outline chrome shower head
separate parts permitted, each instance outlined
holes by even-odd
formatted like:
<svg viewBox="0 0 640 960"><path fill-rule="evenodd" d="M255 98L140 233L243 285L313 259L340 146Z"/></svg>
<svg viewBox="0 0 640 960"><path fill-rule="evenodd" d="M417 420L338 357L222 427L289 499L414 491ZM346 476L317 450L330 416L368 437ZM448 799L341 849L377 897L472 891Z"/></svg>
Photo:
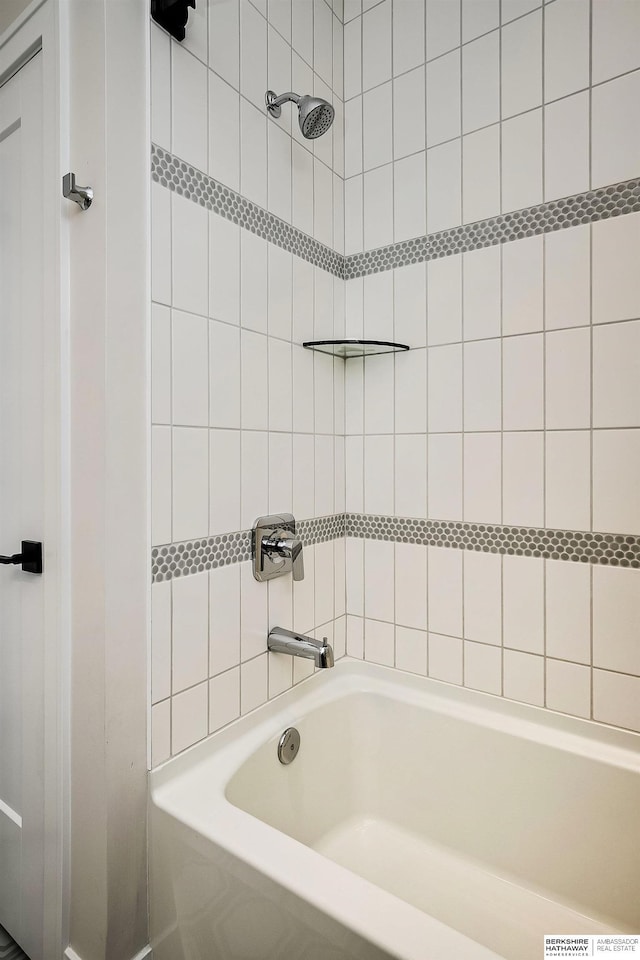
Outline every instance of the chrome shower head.
<svg viewBox="0 0 640 960"><path fill-rule="evenodd" d="M278 96L272 91L267 91L265 98L267 110L272 117L279 118L281 114L281 103L291 101L297 104L299 113L299 123L302 134L306 139L315 139L324 134L330 127L334 118L334 109L332 105L323 99L309 96L300 96L292 92Z"/></svg>

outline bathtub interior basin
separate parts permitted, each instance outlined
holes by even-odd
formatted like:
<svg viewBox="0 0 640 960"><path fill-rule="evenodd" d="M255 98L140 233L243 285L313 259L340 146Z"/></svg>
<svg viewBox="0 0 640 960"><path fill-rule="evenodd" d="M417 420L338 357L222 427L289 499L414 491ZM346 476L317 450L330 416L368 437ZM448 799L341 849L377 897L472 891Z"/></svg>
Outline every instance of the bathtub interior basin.
<svg viewBox="0 0 640 960"><path fill-rule="evenodd" d="M637 736L348 660L326 675L320 675L193 751L152 774L153 803L159 812L209 840L209 855L226 864L249 870L263 893L270 883L305 901L353 934L339 956L387 956L452 960L497 956L517 960L540 958L543 934L635 932L640 928L640 765ZM293 724L301 735L300 751L287 767L277 759L277 742L284 729Z"/></svg>

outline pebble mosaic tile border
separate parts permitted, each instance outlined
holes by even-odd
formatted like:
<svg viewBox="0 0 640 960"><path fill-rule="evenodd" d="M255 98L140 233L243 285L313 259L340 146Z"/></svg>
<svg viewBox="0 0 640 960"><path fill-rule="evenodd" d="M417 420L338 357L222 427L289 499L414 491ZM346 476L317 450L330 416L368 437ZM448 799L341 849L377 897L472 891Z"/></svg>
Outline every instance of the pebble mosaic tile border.
<svg viewBox="0 0 640 960"><path fill-rule="evenodd" d="M344 274L344 257L328 247L221 183L152 143L151 164L152 180L237 224L268 241L341 278Z"/></svg>
<svg viewBox="0 0 640 960"><path fill-rule="evenodd" d="M640 211L640 178L627 181L507 213L498 216L344 257L333 250L153 143L151 155L151 174L154 181L247 229L270 242L339 277L348 280L420 262L431 260Z"/></svg>
<svg viewBox="0 0 640 960"><path fill-rule="evenodd" d="M634 568L640 568L640 536L535 528L415 519L358 514L346 514L346 535L350 537L391 541L467 550Z"/></svg>
<svg viewBox="0 0 640 960"><path fill-rule="evenodd" d="M481 524L357 514L337 514L301 521L296 526L304 545L330 541L344 536L356 538L428 545L440 547L640 569L640 536ZM252 559L251 530L244 530L209 538L154 547L152 551L152 580L158 582Z"/></svg>
<svg viewBox="0 0 640 960"><path fill-rule="evenodd" d="M160 582L252 559L252 530L244 530L207 538L164 545L152 548L152 582ZM345 514L336 514L328 516L299 521L295 529L305 546L337 539L345 536Z"/></svg>

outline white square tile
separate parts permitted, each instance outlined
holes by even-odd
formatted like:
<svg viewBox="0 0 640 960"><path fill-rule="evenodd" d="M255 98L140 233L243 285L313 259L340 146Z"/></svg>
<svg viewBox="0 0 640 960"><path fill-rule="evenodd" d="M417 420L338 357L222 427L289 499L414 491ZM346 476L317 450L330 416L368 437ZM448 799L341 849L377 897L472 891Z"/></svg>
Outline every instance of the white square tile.
<svg viewBox="0 0 640 960"><path fill-rule="evenodd" d="M207 315L208 308L208 211L197 204L174 193L171 195L172 215L172 277L173 307L201 315Z"/></svg>
<svg viewBox="0 0 640 960"><path fill-rule="evenodd" d="M431 233L459 225L461 221L461 140L456 140L431 148L427 152L427 231Z"/></svg>
<svg viewBox="0 0 640 960"><path fill-rule="evenodd" d="M167 698L171 693L171 581L153 583L151 589L151 685L152 703L156 703Z"/></svg>
<svg viewBox="0 0 640 960"><path fill-rule="evenodd" d="M344 165L344 173L347 178L361 173L363 169L363 96L357 96L345 104Z"/></svg>
<svg viewBox="0 0 640 960"><path fill-rule="evenodd" d="M363 119L363 143L364 169L368 170L389 162L393 159L392 120L392 83L390 81L364 94L362 99Z"/></svg>
<svg viewBox="0 0 640 960"><path fill-rule="evenodd" d="M425 67L420 67L393 79L393 119L394 157L397 159L422 150L425 146Z"/></svg>
<svg viewBox="0 0 640 960"><path fill-rule="evenodd" d="M204 682L173 697L171 701L171 751L173 756L207 736L208 730L208 682Z"/></svg>
<svg viewBox="0 0 640 960"><path fill-rule="evenodd" d="M497 646L501 646L502 638L502 559L500 555L483 553L472 551L464 551L464 634L467 639Z"/></svg>
<svg viewBox="0 0 640 960"><path fill-rule="evenodd" d="M593 716L595 720L640 732L640 678L627 676L596 670L593 673Z"/></svg>
<svg viewBox="0 0 640 960"><path fill-rule="evenodd" d="M591 657L591 569L589 565L562 561L546 560L545 564L546 570L546 652L547 656L589 665Z"/></svg>
<svg viewBox="0 0 640 960"><path fill-rule="evenodd" d="M364 335L371 339L384 339L389 335L390 321L393 315L393 273L389 271L383 271L363 278ZM374 363L374 367L382 373L385 369L378 358Z"/></svg>
<svg viewBox="0 0 640 960"><path fill-rule="evenodd" d="M293 684L293 658L286 654L268 653L268 697L271 699L290 689ZM324 0L320 1L324 4Z"/></svg>
<svg viewBox="0 0 640 960"><path fill-rule="evenodd" d="M235 190L239 190L240 152L240 105L239 96L236 90L216 75L213 71L209 71L209 175Z"/></svg>
<svg viewBox="0 0 640 960"><path fill-rule="evenodd" d="M268 697L267 681L267 653L261 656L242 664L240 668L240 706L241 714L244 715L250 712L267 701Z"/></svg>
<svg viewBox="0 0 640 960"><path fill-rule="evenodd" d="M209 322L206 318L173 310L172 315L172 363L173 423L177 425L190 426L207 426L209 421L209 359L208 330Z"/></svg>
<svg viewBox="0 0 640 960"><path fill-rule="evenodd" d="M546 395L546 429L569 429L588 428L591 424L591 330L586 328L546 333L546 359L545 383Z"/></svg>
<svg viewBox="0 0 640 960"><path fill-rule="evenodd" d="M209 341L210 359L210 426L222 428L238 428L240 424L240 332L238 328L228 324L212 321L210 325Z"/></svg>
<svg viewBox="0 0 640 960"><path fill-rule="evenodd" d="M447 0L426 0L426 56L429 60L459 46L461 42L461 29L460 4L452 3Z"/></svg>
<svg viewBox="0 0 640 960"><path fill-rule="evenodd" d="M626 319L634 319L640 316L640 271L636 268L640 257L640 212L594 223L592 227L593 262L593 323L597 324Z"/></svg>
<svg viewBox="0 0 640 960"><path fill-rule="evenodd" d="M314 408L315 434L329 434L334 432L333 427L333 373L334 361L325 354L316 353L314 357ZM282 412L285 417L288 412L284 402ZM276 378L274 384L274 390L278 390Z"/></svg>
<svg viewBox="0 0 640 960"><path fill-rule="evenodd" d="M462 659L463 661L462 650L463 645L462 640L455 637L438 635L430 632L428 636L428 674L430 678L456 684L462 684Z"/></svg>
<svg viewBox="0 0 640 960"><path fill-rule="evenodd" d="M402 670L423 676L427 675L427 634L423 631L396 626L395 633L396 661L395 665L397 669Z"/></svg>
<svg viewBox="0 0 640 960"><path fill-rule="evenodd" d="M334 619L334 574L333 541L315 544L315 581L314 585L315 593L315 619L318 624L326 624Z"/></svg>
<svg viewBox="0 0 640 960"><path fill-rule="evenodd" d="M427 388L426 383L427 352L425 348L410 351L404 354L398 354L395 359L395 434L404 433L417 434L426 433L427 422L426 411Z"/></svg>
<svg viewBox="0 0 640 960"><path fill-rule="evenodd" d="M167 699L152 706L151 713L151 764L153 768L167 760L171 754L171 701Z"/></svg>
<svg viewBox="0 0 640 960"><path fill-rule="evenodd" d="M314 162L314 238L328 246L333 245L333 176L331 170L316 158Z"/></svg>
<svg viewBox="0 0 640 960"><path fill-rule="evenodd" d="M363 229L364 231L363 210L363 176L356 176L345 181L345 233L344 250L346 255L362 251L364 248Z"/></svg>
<svg viewBox="0 0 640 960"><path fill-rule="evenodd" d="M333 278L327 271L314 266L314 337L321 339L333 336Z"/></svg>
<svg viewBox="0 0 640 960"><path fill-rule="evenodd" d="M361 617L353 616L347 616L347 655L360 660L364 659L364 622Z"/></svg>
<svg viewBox="0 0 640 960"><path fill-rule="evenodd" d="M462 430L462 348L460 344L428 348L428 427L430 432L450 432Z"/></svg>
<svg viewBox="0 0 640 960"><path fill-rule="evenodd" d="M531 335L508 337L503 340L503 429L508 430L528 430L541 429L543 425L543 337L540 333Z"/></svg>
<svg viewBox="0 0 640 960"><path fill-rule="evenodd" d="M171 428L162 426L152 426L151 505L152 509L151 526L152 544L157 545L172 542L172 464L171 441Z"/></svg>
<svg viewBox="0 0 640 960"><path fill-rule="evenodd" d="M151 312L152 343L151 370L151 390L152 422L158 424L171 422L171 315L168 307L158 304L152 303Z"/></svg>
<svg viewBox="0 0 640 960"><path fill-rule="evenodd" d="M364 381L365 387L365 432L369 434L374 433L392 433L394 421L394 369L387 356L381 355L368 358L365 367Z"/></svg>
<svg viewBox="0 0 640 960"><path fill-rule="evenodd" d="M427 265L427 328L429 345L449 344L460 340L462 327L462 258L460 254L430 261Z"/></svg>
<svg viewBox="0 0 640 960"><path fill-rule="evenodd" d="M427 443L425 435L397 435L395 439L395 513L399 516L419 518L427 518Z"/></svg>
<svg viewBox="0 0 640 960"><path fill-rule="evenodd" d="M529 15L510 23L502 29L501 56L501 94L502 118L510 117L538 106L542 103L542 12L538 10Z"/></svg>
<svg viewBox="0 0 640 960"><path fill-rule="evenodd" d="M462 584L462 573L463 551L428 547L428 617L429 631L458 637L462 637L462 609L463 605Z"/></svg>
<svg viewBox="0 0 640 960"><path fill-rule="evenodd" d="M342 165L341 163L339 172L335 171L333 175L333 201L332 205L333 223L333 242L335 251L344 256L345 217L344 186ZM344 149L342 145L340 147L340 157L344 156Z"/></svg>
<svg viewBox="0 0 640 960"><path fill-rule="evenodd" d="M268 327L269 335L288 340L292 340L293 262L293 257L291 253L273 244L268 244Z"/></svg>
<svg viewBox="0 0 640 960"><path fill-rule="evenodd" d="M336 17L333 21L333 68L332 87L340 101L344 101L344 29L342 21Z"/></svg>
<svg viewBox="0 0 640 960"><path fill-rule="evenodd" d="M591 525L591 442L589 432L585 431L546 432L546 454L545 525L552 528L587 530Z"/></svg>
<svg viewBox="0 0 640 960"><path fill-rule="evenodd" d="M268 20L287 42L291 44L291 38L292 0L268 0Z"/></svg>
<svg viewBox="0 0 640 960"><path fill-rule="evenodd" d="M268 338L269 392L269 430L292 431L292 367L291 344L280 340Z"/></svg>
<svg viewBox="0 0 640 960"><path fill-rule="evenodd" d="M634 117L640 97L640 70L592 88L592 170L591 189L635 177L640 164L640 124L630 122L630 117Z"/></svg>
<svg viewBox="0 0 640 960"><path fill-rule="evenodd" d="M365 249L370 249L393 242L393 164L388 164L364 174L364 243Z"/></svg>
<svg viewBox="0 0 640 960"><path fill-rule="evenodd" d="M634 0L595 0L593 7L593 46L592 83L598 83L640 67L640 9Z"/></svg>
<svg viewBox="0 0 640 960"><path fill-rule="evenodd" d="M386 541L366 540L364 546L364 612L368 618L393 622L394 618L394 596L392 588L394 581L394 543Z"/></svg>
<svg viewBox="0 0 640 960"><path fill-rule="evenodd" d="M595 564L593 571L593 665L597 667L636 675L640 674L640 646L638 639L640 632L640 594L637 581L637 572L631 569L617 569Z"/></svg>
<svg viewBox="0 0 640 960"><path fill-rule="evenodd" d="M335 475L334 458L334 439L330 436L315 436L315 467L314 516L325 516L334 512L334 479Z"/></svg>
<svg viewBox="0 0 640 960"><path fill-rule="evenodd" d="M542 0L502 0L501 19L502 24L508 23L518 17L521 17L542 5Z"/></svg>
<svg viewBox="0 0 640 960"><path fill-rule="evenodd" d="M346 366L345 377L345 434L362 434L364 430L364 366L362 358L352 358Z"/></svg>
<svg viewBox="0 0 640 960"><path fill-rule="evenodd" d="M178 44L172 44L172 149L173 153L202 171L207 170L208 141L207 88L208 79L206 66L190 53Z"/></svg>
<svg viewBox="0 0 640 960"><path fill-rule="evenodd" d="M293 257L293 334L294 342L300 343L313 338L314 306L314 267L309 263L297 257Z"/></svg>
<svg viewBox="0 0 640 960"><path fill-rule="evenodd" d="M503 695L510 699L540 706L544 705L544 657L505 649L503 657Z"/></svg>
<svg viewBox="0 0 640 960"><path fill-rule="evenodd" d="M500 118L500 80L499 31L494 31L465 46L462 52L462 91L463 101L462 128L464 133L498 122ZM478 0L474 0L472 6L478 6Z"/></svg>
<svg viewBox="0 0 640 960"><path fill-rule="evenodd" d="M215 66L216 73L223 78L236 89L239 89L239 83L240 55L239 51L240 17L240 3L212 3L209 12L209 48L211 64Z"/></svg>
<svg viewBox="0 0 640 960"><path fill-rule="evenodd" d="M242 465L241 488L241 528L246 529L254 526L257 517L268 514L268 435L264 432L256 432L243 430L241 436L241 461Z"/></svg>
<svg viewBox="0 0 640 960"><path fill-rule="evenodd" d="M542 163L543 159L542 138L542 109L537 109L504 122L502 126L502 208L504 212L540 203L543 197L542 184Z"/></svg>
<svg viewBox="0 0 640 960"><path fill-rule="evenodd" d="M238 666L213 678L209 683L209 732L212 733L239 717L240 713L240 670Z"/></svg>
<svg viewBox="0 0 640 960"><path fill-rule="evenodd" d="M395 623L426 631L427 623L427 546L416 544L395 543Z"/></svg>
<svg viewBox="0 0 640 960"><path fill-rule="evenodd" d="M382 83L391 78L391 0L384 0L369 11L363 14L362 23L362 38L363 60L362 67L363 89L367 90Z"/></svg>
<svg viewBox="0 0 640 960"><path fill-rule="evenodd" d="M640 426L640 319L623 323L594 327L593 332L593 423L595 427L609 427Z"/></svg>
<svg viewBox="0 0 640 960"><path fill-rule="evenodd" d="M209 501L208 482L208 465L209 461L208 438L208 430L200 428L185 428L179 427L172 430L173 463L173 540L178 541L204 537L209 527L208 514Z"/></svg>
<svg viewBox="0 0 640 960"><path fill-rule="evenodd" d="M212 430L210 436L210 498L209 535L217 535L239 529L241 517L240 510L240 482L241 478L240 461L240 431L228 430Z"/></svg>
<svg viewBox="0 0 640 960"><path fill-rule="evenodd" d="M314 441L313 435L293 434L293 514L300 518L308 518L312 516L314 511L314 482L315 464Z"/></svg>
<svg viewBox="0 0 640 960"><path fill-rule="evenodd" d="M501 331L501 248L497 245L463 254L464 339L485 338L499 336Z"/></svg>
<svg viewBox="0 0 640 960"><path fill-rule="evenodd" d="M313 65L313 0L292 0L292 47L309 65Z"/></svg>
<svg viewBox="0 0 640 960"><path fill-rule="evenodd" d="M544 434L540 432L524 432L504 433L503 438L503 523L542 527L544 520Z"/></svg>
<svg viewBox="0 0 640 960"><path fill-rule="evenodd" d="M500 125L494 125L468 135L463 138L463 222L469 223L495 216L500 213L501 202L500 197Z"/></svg>
<svg viewBox="0 0 640 960"><path fill-rule="evenodd" d="M210 581L210 652L209 657L210 675L216 675L240 664L240 582L241 564L233 564L212 570L209 575Z"/></svg>
<svg viewBox="0 0 640 960"><path fill-rule="evenodd" d="M502 421L501 372L501 340L496 339L470 342L464 344L464 430L471 431L500 430Z"/></svg>
<svg viewBox="0 0 640 960"><path fill-rule="evenodd" d="M546 704L547 708L580 717L589 718L591 714L591 672L588 667L576 664L546 659Z"/></svg>
<svg viewBox="0 0 640 960"><path fill-rule="evenodd" d="M423 63L425 59L425 10L423 0L413 0L413 2L393 3L393 75L401 74Z"/></svg>
<svg viewBox="0 0 640 960"><path fill-rule="evenodd" d="M252 564L244 562L240 567L240 601L241 633L240 644L241 662L248 661L266 651L269 626L268 621L267 584L257 582L253 576Z"/></svg>
<svg viewBox="0 0 640 960"><path fill-rule="evenodd" d="M151 182L151 291L153 301L168 304L172 302L172 237L171 204L172 193L157 183Z"/></svg>
<svg viewBox="0 0 640 960"><path fill-rule="evenodd" d="M426 66L426 134L428 147L459 137L461 132L461 70L460 51L456 50L431 62Z"/></svg>
<svg viewBox="0 0 640 960"><path fill-rule="evenodd" d="M544 653L544 560L537 558L520 557L506 555L503 560L504 646L531 653Z"/></svg>
<svg viewBox="0 0 640 960"><path fill-rule="evenodd" d="M502 658L500 650L494 647L485 646L481 644L464 641L464 685L469 688L493 694L500 695L502 686Z"/></svg>
<svg viewBox="0 0 640 960"><path fill-rule="evenodd" d="M431 519L452 520L463 520L462 461L463 453L462 434L454 434L431 434L428 439L428 493L427 497L428 515Z"/></svg>
<svg viewBox="0 0 640 960"><path fill-rule="evenodd" d="M265 20L248 0L240 0L240 91L244 97L251 101L258 107L264 107L264 97L267 86L267 25Z"/></svg>
<svg viewBox="0 0 640 960"><path fill-rule="evenodd" d="M344 95L346 100L360 93L362 89L362 19L358 18L345 23L344 34Z"/></svg>
<svg viewBox="0 0 640 960"><path fill-rule="evenodd" d="M570 94L589 85L590 35L590 9L588 4L576 2L572 0L557 0L545 7L545 41L544 46L545 98L547 102ZM567 37L571 37L571 43L567 44Z"/></svg>
<svg viewBox="0 0 640 960"><path fill-rule="evenodd" d="M268 146L268 209L274 214L286 222L291 222L292 212L291 185L291 158L292 142L290 136L274 123L269 123L267 128Z"/></svg>
<svg viewBox="0 0 640 960"><path fill-rule="evenodd" d="M208 678L208 660L209 588L208 573L204 572L190 576L177 578L172 581L172 633L173 637L172 654L172 690L174 694Z"/></svg>
<svg viewBox="0 0 640 960"><path fill-rule="evenodd" d="M543 329L543 238L539 236L523 239L507 244L503 248L503 334L523 333Z"/></svg>
<svg viewBox="0 0 640 960"><path fill-rule="evenodd" d="M150 54L151 68L150 90L151 112L151 135L152 141L168 150L171 148L171 77L170 54L170 39L167 33L152 22L151 27Z"/></svg>
<svg viewBox="0 0 640 960"><path fill-rule="evenodd" d="M294 142L292 146L293 212L293 225L309 235L313 235L313 214L314 210L313 199L313 158L307 149Z"/></svg>
<svg viewBox="0 0 640 960"><path fill-rule="evenodd" d="M464 443L464 520L468 522L489 523L500 523L502 515L501 490L501 435L497 433L482 433L480 434L465 434Z"/></svg>
<svg viewBox="0 0 640 960"><path fill-rule="evenodd" d="M395 631L393 623L385 623L375 620L366 619L364 625L365 634L364 655L366 661L393 667L395 658Z"/></svg>
<svg viewBox="0 0 640 960"><path fill-rule="evenodd" d="M489 31L494 29L499 25L500 19L499 0L462 0L462 41L466 42Z"/></svg>
<svg viewBox="0 0 640 960"><path fill-rule="evenodd" d="M267 118L253 105L242 97L240 105L240 139L241 157L240 174L241 194L263 207L267 207Z"/></svg>
<svg viewBox="0 0 640 960"><path fill-rule="evenodd" d="M546 234L544 238L545 254L545 329L551 329L584 325L590 322L590 242L591 233L589 224Z"/></svg>
<svg viewBox="0 0 640 960"><path fill-rule="evenodd" d="M268 278L267 241L246 230L242 230L241 235L241 322L243 327L266 333L267 327L267 292Z"/></svg>
<svg viewBox="0 0 640 960"><path fill-rule="evenodd" d="M240 230L239 226L212 212L210 216L209 265L209 315L216 319L235 324L239 323L240 303Z"/></svg>
<svg viewBox="0 0 640 960"><path fill-rule="evenodd" d="M268 365L267 338L261 334L257 334L247 330L241 330L241 420L242 428L246 430L266 430L268 423L268 405L266 401L268 397Z"/></svg>
<svg viewBox="0 0 640 960"><path fill-rule="evenodd" d="M314 31L314 70L327 84L331 85L333 76L333 19L332 12L324 0L314 0L314 19L313 23Z"/></svg>
<svg viewBox="0 0 640 960"><path fill-rule="evenodd" d="M425 153L421 152L410 157L397 161L393 164L394 172L394 243L425 235L426 229L426 166Z"/></svg>
<svg viewBox="0 0 640 960"><path fill-rule="evenodd" d="M393 501L394 481L393 436L367 436L364 440L364 502L365 512L384 515L388 515L394 512Z"/></svg>
<svg viewBox="0 0 640 960"><path fill-rule="evenodd" d="M364 613L364 541L347 538L346 543L346 600L348 613L360 616Z"/></svg>
<svg viewBox="0 0 640 960"><path fill-rule="evenodd" d="M589 190L589 93L586 91L545 106L544 114L544 197L545 201Z"/></svg>
<svg viewBox="0 0 640 960"><path fill-rule="evenodd" d="M394 271L394 338L399 342L407 344L414 348L426 345L426 315L427 311L426 274L426 264L419 263L407 266Z"/></svg>
<svg viewBox="0 0 640 960"><path fill-rule="evenodd" d="M313 432L314 424L314 412L313 408L314 396L314 357L313 353L294 344L293 349L293 429L297 432L308 433Z"/></svg>

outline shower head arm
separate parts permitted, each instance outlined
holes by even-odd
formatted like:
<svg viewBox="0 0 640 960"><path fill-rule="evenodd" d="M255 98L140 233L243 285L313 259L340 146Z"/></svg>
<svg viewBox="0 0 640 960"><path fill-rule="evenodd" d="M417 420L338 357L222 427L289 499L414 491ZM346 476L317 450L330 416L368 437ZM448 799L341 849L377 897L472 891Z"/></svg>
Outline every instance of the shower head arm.
<svg viewBox="0 0 640 960"><path fill-rule="evenodd" d="M278 96L270 89L265 96L265 101L267 109L270 115L278 119L281 114L281 105L286 102L293 102L299 105L301 98L299 95L293 92L288 92Z"/></svg>

